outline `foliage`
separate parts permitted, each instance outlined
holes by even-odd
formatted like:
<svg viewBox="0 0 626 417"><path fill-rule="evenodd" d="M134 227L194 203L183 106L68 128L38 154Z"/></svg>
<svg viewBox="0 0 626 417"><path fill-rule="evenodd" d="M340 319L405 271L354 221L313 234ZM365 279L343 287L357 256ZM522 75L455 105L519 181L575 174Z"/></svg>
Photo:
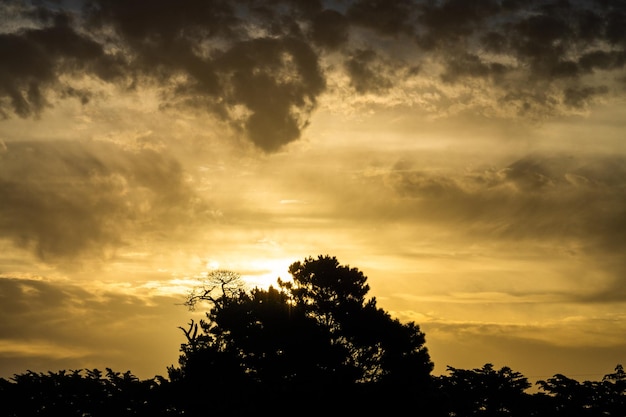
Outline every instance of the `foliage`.
<svg viewBox="0 0 626 417"><path fill-rule="evenodd" d="M506 367L496 370L491 363L487 363L483 367L470 370L456 368L448 366L449 376L440 378L440 389L447 397L446 405L449 415L462 416L523 416L528 415L527 396L524 392L531 385L523 375Z"/></svg>
<svg viewBox="0 0 626 417"><path fill-rule="evenodd" d="M212 307L200 324L202 332L198 335L196 324L192 322L188 330L183 329L188 339L183 346L178 368L168 369L173 381L218 392L223 396L244 389L270 394L275 392L306 395L316 392L324 398L337 392L349 392L360 395L376 386L380 389L418 392L427 390L431 381L430 374L433 366L425 345L425 336L415 323L402 324L376 305L376 299L365 299L369 288L364 275L358 269L340 265L335 257L321 256L292 264L290 270L293 282L278 281L279 288L227 291L198 298L212 303ZM214 283L207 288L222 288Z"/></svg>
<svg viewBox="0 0 626 417"><path fill-rule="evenodd" d="M586 381L582 383L560 374L546 380L538 381L538 385L551 396L549 412L553 416L569 416L573 414L581 416L590 416L607 415L611 416L626 415L626 374L621 364L617 364L614 373L605 375L602 381Z"/></svg>
<svg viewBox="0 0 626 417"><path fill-rule="evenodd" d="M12 381L0 378L0 403L2 407L2 415L8 417L37 416L133 416L142 415L165 416L177 415L162 395L168 382L165 378L158 376L148 380L140 380L129 371L122 374L107 368L105 376L99 369L87 370L77 370L41 373L31 371L13 376Z"/></svg>

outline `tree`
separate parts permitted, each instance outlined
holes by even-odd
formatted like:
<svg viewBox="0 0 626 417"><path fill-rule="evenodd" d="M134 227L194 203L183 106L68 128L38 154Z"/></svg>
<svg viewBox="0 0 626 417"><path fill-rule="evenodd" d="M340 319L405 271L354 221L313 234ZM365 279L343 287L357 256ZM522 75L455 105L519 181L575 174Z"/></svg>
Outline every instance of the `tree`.
<svg viewBox="0 0 626 417"><path fill-rule="evenodd" d="M201 333L197 334L194 322L185 333L189 340L181 346L180 368L170 368L170 378L181 381L193 380L206 386L215 380L221 381L218 388L221 395L236 388L225 388L235 377L237 389L246 387L257 393L289 393L292 398L300 398L299 394L328 399L340 393L344 400L350 396L361 396L373 387L398 394L411 392L414 397L428 387L433 365L425 345L425 337L416 323L403 324L378 307L374 298L365 299L369 288L366 277L358 269L340 265L335 257L320 256L292 264L289 269L293 279L289 282L278 281L278 288L224 291L225 286L212 284L207 287L210 291L194 292L195 302L208 300L212 306L200 323Z"/></svg>
<svg viewBox="0 0 626 417"><path fill-rule="evenodd" d="M492 364L488 363L481 368L469 369L459 369L450 366L446 367L450 375L440 377L440 388L445 396L449 415L460 416L525 416L529 415L526 405L529 396L523 392L531 386L527 379L522 374L513 371L508 367L504 367L499 370L494 369Z"/></svg>
<svg viewBox="0 0 626 417"><path fill-rule="evenodd" d="M106 376L99 369L87 370L77 370L41 373L31 371L14 375L11 381L0 378L0 402L3 416L11 417L34 416L91 416L95 417L114 416L176 416L180 415L169 401L168 381L159 376L145 380L141 380L128 371L122 374L107 368Z"/></svg>
<svg viewBox="0 0 626 417"><path fill-rule="evenodd" d="M232 271L224 270L215 270L205 276L200 277L199 284L190 291L184 303L190 310L195 310L197 304L206 301L210 302L214 308L222 308L223 304L236 297L240 291L245 287L240 275Z"/></svg>
<svg viewBox="0 0 626 417"><path fill-rule="evenodd" d="M201 320L198 324L191 319L188 329L179 327L185 335L187 341L181 345L181 354L179 358L179 367L168 366L168 375L173 384L173 396L176 400L176 407L191 415L200 415L209 407L217 412L229 410L228 403L234 400L238 393L250 391L247 386L250 380L239 358L239 353L234 344L229 341L226 333L220 334L217 317L228 316L237 300L245 295L244 286L240 276L235 271L217 270L201 277L199 284L190 291L184 303L191 310L195 310L200 303L208 302L211 310L207 313L207 320ZM211 394L207 400L207 393Z"/></svg>
<svg viewBox="0 0 626 417"><path fill-rule="evenodd" d="M396 385L400 384L423 385L433 368L425 345L425 336L415 323L402 324L377 306L375 298L365 299L369 289L366 276L358 269L340 265L336 257L318 256L317 260L310 257L303 262L296 262L290 266L289 271L293 278L293 282L283 282L279 281L279 285L289 291L296 305L301 306L308 316L315 318L318 323L329 331L333 344L344 346L348 356L346 360L354 366L357 371L354 382L388 382L395 381Z"/></svg>
<svg viewBox="0 0 626 417"><path fill-rule="evenodd" d="M558 374L546 380L536 382L543 391L547 392L550 400L547 407L548 415L555 416L568 416L572 415L589 416L605 415L610 416L621 416L626 415L626 374L623 369L622 365L618 364L615 368L615 372L604 376L602 381L585 381L581 383L574 379Z"/></svg>
<svg viewBox="0 0 626 417"><path fill-rule="evenodd" d="M600 391L602 395L599 395L601 404L603 404L605 409L604 411L610 415L626 415L626 373L622 365L618 364L614 369L615 372L604 376L602 382L600 383L601 387Z"/></svg>

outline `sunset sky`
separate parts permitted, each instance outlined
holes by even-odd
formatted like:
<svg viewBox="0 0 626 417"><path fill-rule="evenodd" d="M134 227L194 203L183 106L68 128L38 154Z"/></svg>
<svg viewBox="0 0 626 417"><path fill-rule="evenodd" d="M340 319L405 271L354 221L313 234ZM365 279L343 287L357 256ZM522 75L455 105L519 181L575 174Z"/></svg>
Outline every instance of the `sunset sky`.
<svg viewBox="0 0 626 417"><path fill-rule="evenodd" d="M39 372L87 368L130 370L142 379L167 374L166 367L176 363L184 336L178 327L204 315L181 305L192 284L216 268L239 272L249 285L265 286L288 277L288 264L325 253L364 272L378 305L403 321L415 321L423 329L437 375L452 367L509 366L534 381L560 373L579 380L598 380L626 358L626 1L433 0L300 0L12 1L0 2L0 378L31 370Z"/></svg>

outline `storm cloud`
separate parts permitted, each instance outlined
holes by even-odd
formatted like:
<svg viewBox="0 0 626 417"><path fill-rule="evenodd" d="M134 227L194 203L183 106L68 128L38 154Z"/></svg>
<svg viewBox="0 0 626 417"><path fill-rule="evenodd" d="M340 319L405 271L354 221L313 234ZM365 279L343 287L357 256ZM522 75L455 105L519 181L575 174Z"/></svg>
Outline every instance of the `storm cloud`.
<svg viewBox="0 0 626 417"><path fill-rule="evenodd" d="M1 107L4 116L34 117L52 104L48 97L52 90L66 97L78 97L85 105L90 99L89 87L73 88L70 79L85 76L122 86L130 92L149 87L159 89L164 106L191 106L223 119L263 151L274 152L299 139L327 86L328 71L334 68L332 54L343 56L345 73L356 93L386 95L393 84L403 88L405 82L415 76L415 71L395 71L390 78L384 68L419 68L431 66L429 73L438 72L441 82L470 88L471 96L493 95L493 109L503 106L513 110L507 117L550 114L581 108L610 92L623 89L626 40L620 28L626 14L622 2L538 2L491 1L472 3L454 0L435 2L408 0L393 2L358 0L344 4L331 2L196 1L172 2L158 1L145 5L138 2L92 0L79 7L68 1L49 6L12 3L3 7L24 23L21 27L4 20L0 40L0 53L13 59L4 61L0 72ZM398 41L410 46L400 52L389 47ZM417 89L410 93L419 97L428 91ZM476 79L484 83L474 88ZM484 103L476 111L485 112Z"/></svg>

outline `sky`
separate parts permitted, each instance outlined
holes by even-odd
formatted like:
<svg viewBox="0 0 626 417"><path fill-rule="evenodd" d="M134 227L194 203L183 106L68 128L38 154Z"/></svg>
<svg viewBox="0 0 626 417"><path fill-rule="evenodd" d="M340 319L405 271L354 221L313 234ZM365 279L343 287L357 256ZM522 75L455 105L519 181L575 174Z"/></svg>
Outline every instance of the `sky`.
<svg viewBox="0 0 626 417"><path fill-rule="evenodd" d="M626 1L592 0L398 0L288 1L278 0L30 1L8 0L0 3L0 378L20 373L106 367L146 378L167 374L167 366L176 364L184 335L178 327L205 315L182 305L191 288L214 269L238 272L249 286L269 287L277 278L288 279L287 266L310 256L329 255L363 272L380 307L402 321L420 324L438 376L448 367L477 369L486 363L509 367L534 381L560 373L578 380L598 380L626 358Z"/></svg>

